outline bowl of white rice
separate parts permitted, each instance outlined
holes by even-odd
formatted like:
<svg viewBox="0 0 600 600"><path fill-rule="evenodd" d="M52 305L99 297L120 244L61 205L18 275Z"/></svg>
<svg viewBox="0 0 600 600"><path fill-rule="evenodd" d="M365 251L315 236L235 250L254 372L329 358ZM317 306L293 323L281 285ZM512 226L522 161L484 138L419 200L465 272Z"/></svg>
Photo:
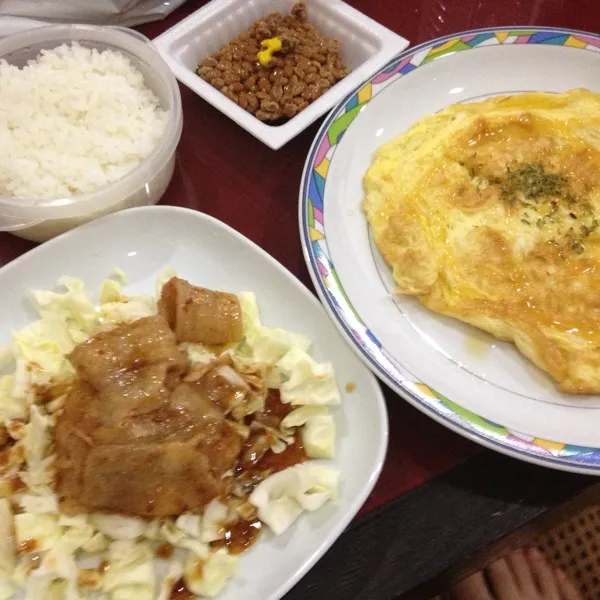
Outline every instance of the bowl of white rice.
<svg viewBox="0 0 600 600"><path fill-rule="evenodd" d="M164 193L173 175L176 148L182 132L181 98L176 80L149 40L139 33L121 28L78 25L49 25L0 39L0 230L34 241L44 241L95 218L130 207L156 204Z"/></svg>

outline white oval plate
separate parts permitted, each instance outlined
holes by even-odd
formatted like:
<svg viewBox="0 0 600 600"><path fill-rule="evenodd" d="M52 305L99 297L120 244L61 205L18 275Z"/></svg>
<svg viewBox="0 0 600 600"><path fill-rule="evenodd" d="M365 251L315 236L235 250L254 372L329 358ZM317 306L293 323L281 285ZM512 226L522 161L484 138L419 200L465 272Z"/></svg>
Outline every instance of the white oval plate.
<svg viewBox="0 0 600 600"><path fill-rule="evenodd" d="M124 269L129 282L124 291L133 295L154 293L156 277L166 267L174 267L179 275L198 285L234 292L255 291L265 325L303 333L314 342L312 353L317 360L333 362L343 401L335 414L338 436L335 460L331 461L341 472L341 491L338 506L329 505L316 512L304 514L286 533L278 537L263 534L255 546L240 557L238 572L218 600L278 600L311 568L340 535L367 498L379 475L386 454L388 434L385 403L376 379L347 346L316 299L296 278L256 245L226 225L209 216L187 209L163 206L137 208L116 213L71 231L33 250L0 269L0 346L9 342L11 330L22 327L37 317L27 302L28 291L35 289L52 289L61 275L83 278L90 290L98 290L101 283L117 267ZM350 382L357 387L349 394L344 387Z"/></svg>
<svg viewBox="0 0 600 600"><path fill-rule="evenodd" d="M363 197L362 179L378 147L409 128L414 122L453 103L474 101L500 94L533 91L558 92L581 86L600 93L600 36L556 29L506 29L469 31L421 45L403 53L344 100L328 117L315 139L307 160L300 193L300 227L307 264L319 293L330 314L366 364L411 403L444 424L480 443L527 460L572 471L600 472L600 397L574 397L558 392L549 377L520 355L515 348L460 322L436 315L411 298L394 296L391 274L372 242L360 205Z"/></svg>

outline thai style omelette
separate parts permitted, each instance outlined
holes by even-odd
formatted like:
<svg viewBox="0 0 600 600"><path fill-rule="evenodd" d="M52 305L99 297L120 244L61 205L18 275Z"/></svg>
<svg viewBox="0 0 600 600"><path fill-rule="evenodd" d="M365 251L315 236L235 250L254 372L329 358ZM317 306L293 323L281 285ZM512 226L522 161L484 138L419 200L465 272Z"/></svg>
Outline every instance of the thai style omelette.
<svg viewBox="0 0 600 600"><path fill-rule="evenodd" d="M594 395L600 391L600 95L579 88L562 94L528 93L451 106L436 114L424 117L402 135L380 147L365 177L364 209L377 246L392 270L398 293L416 296L429 309L477 326L500 339L513 342L522 353L555 379L561 391Z"/></svg>

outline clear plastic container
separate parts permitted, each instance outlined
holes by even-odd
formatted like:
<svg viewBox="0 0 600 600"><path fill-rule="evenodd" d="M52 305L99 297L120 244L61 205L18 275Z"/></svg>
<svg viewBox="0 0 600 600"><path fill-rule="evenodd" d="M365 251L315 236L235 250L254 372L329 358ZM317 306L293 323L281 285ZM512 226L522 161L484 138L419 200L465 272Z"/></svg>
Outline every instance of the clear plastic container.
<svg viewBox="0 0 600 600"><path fill-rule="evenodd" d="M169 110L169 119L163 137L153 152L135 168L120 179L93 192L49 200L30 198L0 196L0 231L8 231L17 236L34 241L44 241L86 222L107 214L131 207L156 204L164 193L172 177L175 163L175 151L181 135L183 121L180 94L177 81L148 38L134 31L119 27L101 27L82 25L50 25L19 33L0 40L0 57L11 64L22 67L29 60L37 57L42 49L52 49L64 43L75 42L90 48L117 50L127 56L143 75L146 83L158 97L163 108Z"/></svg>

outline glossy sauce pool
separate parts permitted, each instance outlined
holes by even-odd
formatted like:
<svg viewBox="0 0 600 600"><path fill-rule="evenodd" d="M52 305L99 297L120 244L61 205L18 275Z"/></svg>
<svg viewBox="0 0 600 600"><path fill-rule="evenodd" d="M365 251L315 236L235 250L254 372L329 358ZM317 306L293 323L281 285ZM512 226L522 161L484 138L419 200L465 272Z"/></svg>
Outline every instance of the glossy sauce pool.
<svg viewBox="0 0 600 600"><path fill-rule="evenodd" d="M269 450L257 463L254 470L262 473L268 471L274 473L304 462L308 459L302 442L298 435L296 435L294 442L285 449L282 453L276 454Z"/></svg>
<svg viewBox="0 0 600 600"><path fill-rule="evenodd" d="M255 543L260 533L262 526L261 521L257 519L252 521L248 521L242 520L230 527L226 530L224 539L215 541L211 543L211 547L215 549L222 548L226 548L230 554L235 555L243 553Z"/></svg>
<svg viewBox="0 0 600 600"><path fill-rule="evenodd" d="M196 596L188 589L182 577L176 581L173 587L169 596L169 600L195 600Z"/></svg>

